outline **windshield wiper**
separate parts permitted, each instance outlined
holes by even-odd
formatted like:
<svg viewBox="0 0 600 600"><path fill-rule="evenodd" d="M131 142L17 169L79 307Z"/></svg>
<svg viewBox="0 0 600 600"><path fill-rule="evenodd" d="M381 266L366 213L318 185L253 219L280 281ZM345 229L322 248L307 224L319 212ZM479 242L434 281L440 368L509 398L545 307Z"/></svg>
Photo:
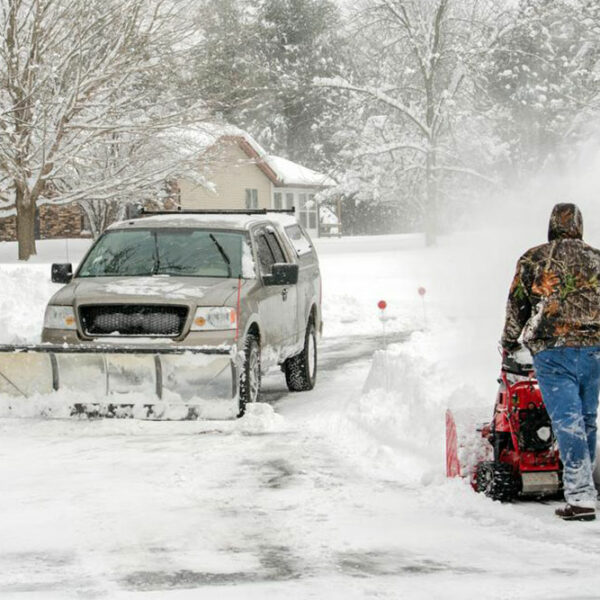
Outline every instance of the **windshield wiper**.
<svg viewBox="0 0 600 600"><path fill-rule="evenodd" d="M232 276L231 262L228 256L221 245L213 234L209 234L210 239L214 242L227 265L228 271L228 277Z"/></svg>
<svg viewBox="0 0 600 600"><path fill-rule="evenodd" d="M156 275L159 273L160 267L160 261L158 243L158 237L155 231L153 234L155 249L154 263L153 268L152 275Z"/></svg>

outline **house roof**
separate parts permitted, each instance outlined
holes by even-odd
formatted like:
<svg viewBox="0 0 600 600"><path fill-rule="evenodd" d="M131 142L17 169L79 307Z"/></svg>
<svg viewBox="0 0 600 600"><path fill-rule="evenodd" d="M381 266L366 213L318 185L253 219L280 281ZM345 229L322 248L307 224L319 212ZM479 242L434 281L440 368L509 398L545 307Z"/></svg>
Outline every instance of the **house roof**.
<svg viewBox="0 0 600 600"><path fill-rule="evenodd" d="M328 187L336 185L336 181L324 174L313 170L291 161L285 158L273 155L268 155L267 160L268 164L278 176L281 183L276 185L295 187Z"/></svg>
<svg viewBox="0 0 600 600"><path fill-rule="evenodd" d="M330 187L336 185L336 181L330 177L282 157L268 154L262 146L247 132L235 126L210 123L205 123L193 129L188 129L183 132L183 139L195 146L196 151L205 151L214 146L221 140L237 142L244 152L270 180L276 187Z"/></svg>

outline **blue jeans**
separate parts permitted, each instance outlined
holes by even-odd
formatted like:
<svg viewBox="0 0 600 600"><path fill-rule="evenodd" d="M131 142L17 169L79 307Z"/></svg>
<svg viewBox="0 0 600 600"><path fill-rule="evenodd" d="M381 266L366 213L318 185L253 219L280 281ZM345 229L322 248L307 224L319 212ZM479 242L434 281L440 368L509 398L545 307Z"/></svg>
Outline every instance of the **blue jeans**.
<svg viewBox="0 0 600 600"><path fill-rule="evenodd" d="M534 366L544 402L550 417L564 467L563 478L565 498L569 504L595 508L597 493L594 486L592 474L596 448L596 424L600 386L600 347L560 347L544 350L533 357Z"/></svg>

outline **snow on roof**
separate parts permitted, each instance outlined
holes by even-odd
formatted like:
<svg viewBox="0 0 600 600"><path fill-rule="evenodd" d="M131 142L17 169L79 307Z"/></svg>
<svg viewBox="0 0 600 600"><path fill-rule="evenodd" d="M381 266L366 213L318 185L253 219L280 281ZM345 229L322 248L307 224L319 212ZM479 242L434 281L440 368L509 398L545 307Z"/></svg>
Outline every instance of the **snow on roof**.
<svg viewBox="0 0 600 600"><path fill-rule="evenodd" d="M205 122L193 127L179 128L176 134L177 138L191 145L196 152L202 152L210 148L216 144L218 140L225 137L236 138L243 138L255 151L262 159L266 158L267 153L253 137L247 132L233 125L216 123Z"/></svg>
<svg viewBox="0 0 600 600"><path fill-rule="evenodd" d="M328 187L336 185L336 181L328 176L293 162L285 158L268 154L264 148L247 132L233 125L214 123L203 123L191 128L186 128L178 131L177 135L178 139L191 146L190 150L199 153L204 151L215 145L221 138L238 138L244 140L256 155L252 157L259 166L264 165L270 169L269 178L276 177L273 183L277 186L295 186Z"/></svg>
<svg viewBox="0 0 600 600"><path fill-rule="evenodd" d="M283 186L312 186L316 187L329 186L333 186L337 183L328 176L293 162L285 158L273 155L268 155L266 160L269 165L278 176Z"/></svg>

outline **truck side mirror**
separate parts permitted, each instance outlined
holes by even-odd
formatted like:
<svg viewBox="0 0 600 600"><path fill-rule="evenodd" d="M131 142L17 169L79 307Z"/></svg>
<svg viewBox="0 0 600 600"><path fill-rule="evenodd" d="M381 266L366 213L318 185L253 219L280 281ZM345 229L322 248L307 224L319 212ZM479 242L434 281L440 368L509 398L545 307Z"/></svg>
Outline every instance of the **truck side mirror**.
<svg viewBox="0 0 600 600"><path fill-rule="evenodd" d="M51 273L51 279L53 283L59 283L64 284L68 283L72 280L73 276L73 271L71 263L56 263L52 264Z"/></svg>
<svg viewBox="0 0 600 600"><path fill-rule="evenodd" d="M272 268L272 274L264 277L264 283L269 286L278 285L294 285L298 283L299 270L299 266L296 264L280 263L275 263Z"/></svg>

